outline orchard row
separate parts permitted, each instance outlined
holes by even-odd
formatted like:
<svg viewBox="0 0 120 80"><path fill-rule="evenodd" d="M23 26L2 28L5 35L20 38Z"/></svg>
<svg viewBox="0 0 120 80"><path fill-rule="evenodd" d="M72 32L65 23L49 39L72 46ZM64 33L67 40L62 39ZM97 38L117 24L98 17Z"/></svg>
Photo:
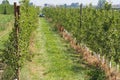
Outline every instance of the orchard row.
<svg viewBox="0 0 120 80"><path fill-rule="evenodd" d="M50 22L54 23L57 29L57 26L62 26L74 36L72 37L75 37L78 43L80 43L88 47L93 51L101 55L106 57L107 59L111 60L117 64L119 64L120 62L120 17L120 11L115 10L111 10L97 9L90 7L82 8L82 5L81 8L65 8L53 7L49 8L47 7L43 9L43 12Z"/></svg>

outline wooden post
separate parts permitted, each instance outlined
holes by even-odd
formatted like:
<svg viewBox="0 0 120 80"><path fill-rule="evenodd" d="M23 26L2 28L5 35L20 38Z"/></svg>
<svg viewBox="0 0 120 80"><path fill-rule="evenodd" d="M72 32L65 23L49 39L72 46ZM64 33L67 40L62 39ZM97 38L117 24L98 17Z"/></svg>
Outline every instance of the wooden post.
<svg viewBox="0 0 120 80"><path fill-rule="evenodd" d="M102 64L106 63L105 62L105 56L103 54L102 60Z"/></svg>
<svg viewBox="0 0 120 80"><path fill-rule="evenodd" d="M15 35L15 42L16 40L15 44L16 43L15 47L16 51L16 56L18 59L19 62L19 47L18 41L19 33L19 22L18 21L20 17L20 6L17 6L16 1L14 4L14 11L15 21L14 25L16 34ZM19 73L20 75L20 70L19 72L20 68L20 67L19 63L17 65L15 75L16 73L15 78L16 80L20 80Z"/></svg>
<svg viewBox="0 0 120 80"><path fill-rule="evenodd" d="M14 15L16 19L16 7L17 5L15 1L14 4Z"/></svg>
<svg viewBox="0 0 120 80"><path fill-rule="evenodd" d="M80 4L80 29L82 26L82 4Z"/></svg>
<svg viewBox="0 0 120 80"><path fill-rule="evenodd" d="M67 4L65 4L65 16L66 18L66 14Z"/></svg>
<svg viewBox="0 0 120 80"><path fill-rule="evenodd" d="M18 19L20 18L20 6L17 6L17 7Z"/></svg>
<svg viewBox="0 0 120 80"><path fill-rule="evenodd" d="M79 17L80 15L79 22L80 24L77 30L77 32L81 32L82 22L82 4L80 4L80 10ZM77 36L79 36L78 34ZM80 40L80 42L81 42L81 41Z"/></svg>

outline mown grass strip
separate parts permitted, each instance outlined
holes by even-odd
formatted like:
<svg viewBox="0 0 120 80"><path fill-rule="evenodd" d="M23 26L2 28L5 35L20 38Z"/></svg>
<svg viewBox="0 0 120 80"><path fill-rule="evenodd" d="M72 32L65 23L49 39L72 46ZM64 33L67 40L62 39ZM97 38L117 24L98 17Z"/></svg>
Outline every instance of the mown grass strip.
<svg viewBox="0 0 120 80"><path fill-rule="evenodd" d="M39 26L35 32L36 35L34 39L35 41L36 47L37 49L34 54L35 54L35 56L32 60L32 62L30 62L26 63L26 66L22 69L21 74L21 79L28 80L87 80L88 77L87 74L89 71L89 69L80 58L81 57L77 55L75 51L70 48L69 44L68 44L54 31L53 30L50 26L51 26L45 19L41 18L40 17L40 22Z"/></svg>

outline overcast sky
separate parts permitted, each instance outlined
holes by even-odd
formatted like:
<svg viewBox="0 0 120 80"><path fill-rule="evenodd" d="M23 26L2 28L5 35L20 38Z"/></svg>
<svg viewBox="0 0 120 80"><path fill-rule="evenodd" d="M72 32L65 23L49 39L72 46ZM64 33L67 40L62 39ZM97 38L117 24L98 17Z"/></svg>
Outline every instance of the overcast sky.
<svg viewBox="0 0 120 80"><path fill-rule="evenodd" d="M84 5L92 3L93 5L97 5L98 1L99 0L29 0L32 2L37 5L44 5L45 3L50 4L55 4L53 5L60 4L66 4L64 3L68 4L71 4L73 2L77 2L85 4ZM120 0L108 0L106 1L111 1L113 5L114 4L120 4ZM18 2L20 0L9 0L10 3L13 4L13 2ZM0 0L0 4L2 1L4 0Z"/></svg>

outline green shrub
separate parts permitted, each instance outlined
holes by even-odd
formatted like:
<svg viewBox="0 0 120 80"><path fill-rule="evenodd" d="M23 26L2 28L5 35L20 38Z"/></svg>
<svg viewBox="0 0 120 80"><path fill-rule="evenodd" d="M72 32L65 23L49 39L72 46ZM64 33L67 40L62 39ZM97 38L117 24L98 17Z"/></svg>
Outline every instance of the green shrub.
<svg viewBox="0 0 120 80"><path fill-rule="evenodd" d="M93 69L93 70L89 72L90 80L106 80L105 72L101 69L100 68L97 68Z"/></svg>

